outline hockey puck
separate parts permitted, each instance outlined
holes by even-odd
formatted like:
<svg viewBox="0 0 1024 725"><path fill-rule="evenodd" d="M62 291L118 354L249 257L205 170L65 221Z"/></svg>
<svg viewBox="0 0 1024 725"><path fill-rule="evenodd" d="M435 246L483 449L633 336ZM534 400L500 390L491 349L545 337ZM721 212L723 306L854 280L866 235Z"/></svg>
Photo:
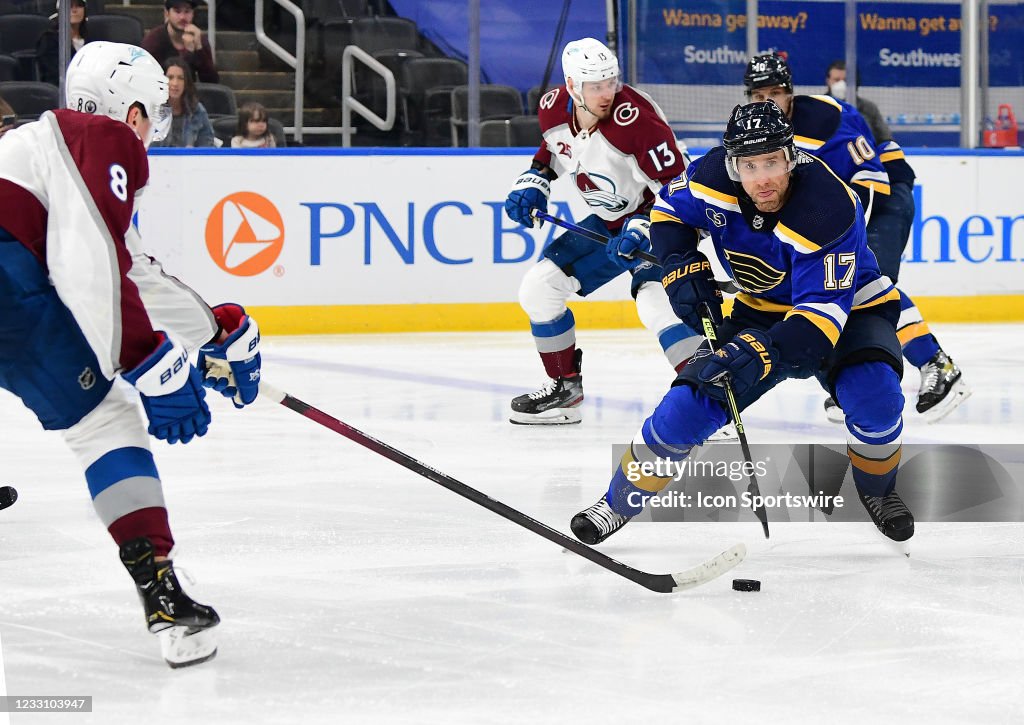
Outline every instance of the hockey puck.
<svg viewBox="0 0 1024 725"><path fill-rule="evenodd" d="M732 582L732 588L737 591L760 591L761 585L760 581L751 579L734 579Z"/></svg>
<svg viewBox="0 0 1024 725"><path fill-rule="evenodd" d="M10 486L2 486L0 489L0 510L4 509L14 504L18 497L16 489Z"/></svg>

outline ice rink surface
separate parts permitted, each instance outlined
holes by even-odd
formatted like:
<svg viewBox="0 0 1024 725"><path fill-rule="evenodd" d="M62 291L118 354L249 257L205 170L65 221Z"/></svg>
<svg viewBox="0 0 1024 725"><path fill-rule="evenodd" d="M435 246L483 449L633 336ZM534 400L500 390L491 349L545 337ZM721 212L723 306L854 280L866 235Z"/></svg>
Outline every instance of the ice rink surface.
<svg viewBox="0 0 1024 725"><path fill-rule="evenodd" d="M623 580L276 404L236 411L218 395L210 435L185 447L154 444L178 544L177 566L196 580L187 591L221 613L220 651L214 662L173 672L160 659L157 639L146 633L134 588L107 533L94 516L81 472L58 434L45 433L14 397L1 395L0 483L17 486L21 500L0 514L0 673L8 695L92 695L93 714L13 714L10 723L384 723L639 722L647 718L686 723L1021 723L1024 710L1024 524L919 523L910 560L893 553L869 523L778 523L766 542L756 522L683 524L634 523L600 547L611 556L654 573L683 570L742 540L751 552L737 570L701 588L671 595L655 594ZM505 418L510 397L539 387L544 376L527 332L264 338L264 376L277 386L563 532L573 513L596 501L608 483L612 443L627 443L673 377L653 338L641 330L581 332L586 398L582 425L557 428L511 426ZM904 442L1020 442L1024 427L1024 325L945 325L936 330L974 389L973 397L941 424L928 426L908 407ZM767 396L744 415L752 442L844 442L846 432L824 420L821 391L813 381L790 381ZM732 592L732 576L760 579L761 593ZM910 406L919 380L913 369L903 379Z"/></svg>

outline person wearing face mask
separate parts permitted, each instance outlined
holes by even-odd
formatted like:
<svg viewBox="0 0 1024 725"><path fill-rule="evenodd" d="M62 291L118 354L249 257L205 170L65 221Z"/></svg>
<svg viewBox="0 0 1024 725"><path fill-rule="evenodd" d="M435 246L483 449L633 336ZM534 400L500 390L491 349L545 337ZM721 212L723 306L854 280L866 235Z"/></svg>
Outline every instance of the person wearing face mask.
<svg viewBox="0 0 1024 725"><path fill-rule="evenodd" d="M867 122L874 138L879 143L893 139L892 134L877 105L873 102L857 94L852 104ZM826 73L827 95L842 101L847 101L847 76L845 60L835 60L829 66Z"/></svg>
<svg viewBox="0 0 1024 725"><path fill-rule="evenodd" d="M206 434L212 418L203 388L213 387L240 408L256 401L261 363L258 326L237 303L210 307L194 290L164 273L159 263L146 253L133 219L150 176L146 148L169 130L168 82L160 65L142 47L101 41L86 44L70 63L66 77L66 108L44 112L38 120L7 132L0 147L0 386L18 397L46 430L58 430L82 466L94 510L112 538L142 602L147 629L160 637L163 657L173 669L206 661L216 654L217 611L190 598L180 587L170 556L175 543L149 438L185 445ZM68 611L75 617L88 593L70 583L73 604Z"/></svg>

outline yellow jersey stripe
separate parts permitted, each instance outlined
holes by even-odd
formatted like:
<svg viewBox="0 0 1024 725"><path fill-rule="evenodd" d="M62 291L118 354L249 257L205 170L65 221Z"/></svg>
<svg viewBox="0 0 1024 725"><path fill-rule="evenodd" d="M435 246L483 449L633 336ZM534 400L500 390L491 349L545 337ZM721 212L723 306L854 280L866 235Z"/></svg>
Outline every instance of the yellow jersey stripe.
<svg viewBox="0 0 1024 725"><path fill-rule="evenodd" d="M834 107L838 110L842 111L842 107L839 102L830 96L826 94L813 94L810 96L820 101L826 102Z"/></svg>
<svg viewBox="0 0 1024 725"><path fill-rule="evenodd" d="M885 152L880 155L880 162L885 163L891 161L906 158L904 153L901 149L897 151Z"/></svg>
<svg viewBox="0 0 1024 725"><path fill-rule="evenodd" d="M733 195L729 195L691 180L690 185L691 193L700 198L710 203L719 203L726 206L734 211L739 211L738 198Z"/></svg>
<svg viewBox="0 0 1024 725"><path fill-rule="evenodd" d="M659 209L656 208L651 211L650 219L651 223L662 222L669 222L682 223L679 218Z"/></svg>
<svg viewBox="0 0 1024 725"><path fill-rule="evenodd" d="M794 135L794 141L796 145L802 148L808 148L814 150L821 148L825 144L825 140L820 140L809 137L798 135Z"/></svg>
<svg viewBox="0 0 1024 725"><path fill-rule="evenodd" d="M780 222L777 225L774 233L780 240L794 247L799 253L812 253L820 250L820 246Z"/></svg>
<svg viewBox="0 0 1024 725"><path fill-rule="evenodd" d="M869 188L874 189L876 193L879 193L885 195L890 195L890 184L874 181L857 179L852 181L852 183Z"/></svg>
<svg viewBox="0 0 1024 725"><path fill-rule="evenodd" d="M795 309L786 315L786 319L798 315L804 317L822 332L830 341L834 347L838 341L841 331L831 319L804 309Z"/></svg>

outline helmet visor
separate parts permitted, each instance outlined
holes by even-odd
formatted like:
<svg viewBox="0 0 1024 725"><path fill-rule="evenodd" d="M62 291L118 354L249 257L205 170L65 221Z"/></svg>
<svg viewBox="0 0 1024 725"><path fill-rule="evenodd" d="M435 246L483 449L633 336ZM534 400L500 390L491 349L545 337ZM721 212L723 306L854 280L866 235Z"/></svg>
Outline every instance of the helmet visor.
<svg viewBox="0 0 1024 725"><path fill-rule="evenodd" d="M726 163L728 174L733 181L741 183L753 183L780 176L793 171L796 166L796 160L785 148L772 152L763 154L747 156L727 156Z"/></svg>
<svg viewBox="0 0 1024 725"><path fill-rule="evenodd" d="M166 103L148 109L151 126L150 142L158 142L164 140L170 132L172 120L172 113L171 106Z"/></svg>

